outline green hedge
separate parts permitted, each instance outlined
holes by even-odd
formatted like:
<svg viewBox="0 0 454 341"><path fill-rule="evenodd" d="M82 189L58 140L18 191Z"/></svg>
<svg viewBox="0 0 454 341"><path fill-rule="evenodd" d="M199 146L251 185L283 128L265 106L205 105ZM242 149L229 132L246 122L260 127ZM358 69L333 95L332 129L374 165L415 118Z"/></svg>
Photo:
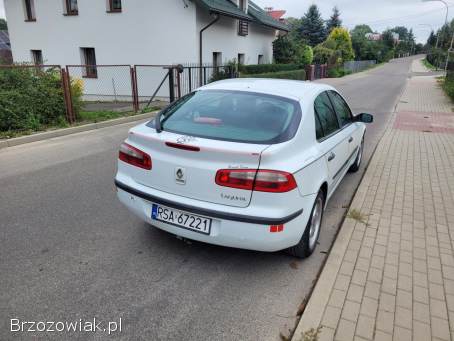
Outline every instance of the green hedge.
<svg viewBox="0 0 454 341"><path fill-rule="evenodd" d="M305 70L292 70L294 71L289 71L273 72L257 74L251 74L253 75L245 74L241 75L242 78L269 78L280 79L301 80L306 80L306 74Z"/></svg>
<svg viewBox="0 0 454 341"><path fill-rule="evenodd" d="M443 86L442 84L443 89L447 95L451 98L452 101L454 101L454 79L447 77L443 82Z"/></svg>
<svg viewBox="0 0 454 341"><path fill-rule="evenodd" d="M300 65L294 64L258 64L254 65L240 65L238 70L242 73L248 74L249 75L254 74L258 74L274 72L289 71L301 69Z"/></svg>
<svg viewBox="0 0 454 341"><path fill-rule="evenodd" d="M49 69L45 70L32 67L18 67L16 68L0 68L0 131L34 130L38 130L45 126L59 125L65 122L66 109L61 80L61 75L59 69ZM78 98L74 99L77 103Z"/></svg>

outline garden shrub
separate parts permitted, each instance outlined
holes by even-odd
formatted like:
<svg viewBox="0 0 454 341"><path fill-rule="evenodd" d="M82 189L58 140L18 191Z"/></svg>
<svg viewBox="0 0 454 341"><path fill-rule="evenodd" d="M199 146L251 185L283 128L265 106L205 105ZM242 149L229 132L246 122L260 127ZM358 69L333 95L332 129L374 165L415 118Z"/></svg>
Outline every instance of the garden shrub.
<svg viewBox="0 0 454 341"><path fill-rule="evenodd" d="M448 78L445 78L442 84L443 89L447 95L451 98L452 101L454 101L454 79L452 78L446 77Z"/></svg>
<svg viewBox="0 0 454 341"><path fill-rule="evenodd" d="M251 65L240 65L239 70L242 74L246 74L249 75L267 73L273 72L290 71L301 69L300 65L296 64L255 64Z"/></svg>
<svg viewBox="0 0 454 341"><path fill-rule="evenodd" d="M65 119L66 113L66 109L60 71L59 69L44 69L29 67L17 67L0 69L0 131L23 130L40 130L43 126L58 125ZM74 101L76 110L80 110L80 106L82 91L73 84L72 87Z"/></svg>
<svg viewBox="0 0 454 341"><path fill-rule="evenodd" d="M306 74L305 70L295 70L291 71L287 71L273 72L257 74L244 74L240 76L243 78L271 78L280 79L301 80L305 80L306 78Z"/></svg>

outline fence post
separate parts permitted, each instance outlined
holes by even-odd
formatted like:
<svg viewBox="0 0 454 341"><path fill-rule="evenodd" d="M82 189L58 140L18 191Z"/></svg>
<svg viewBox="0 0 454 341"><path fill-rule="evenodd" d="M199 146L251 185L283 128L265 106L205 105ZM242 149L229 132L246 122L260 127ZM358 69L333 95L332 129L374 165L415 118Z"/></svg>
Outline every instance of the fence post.
<svg viewBox="0 0 454 341"><path fill-rule="evenodd" d="M71 124L75 122L75 116L72 99L71 88L71 80L68 66L66 66L66 70L62 70L65 80L64 84L64 88L66 93L68 112L68 122Z"/></svg>
<svg viewBox="0 0 454 341"><path fill-rule="evenodd" d="M67 85L68 84L67 79L67 74L65 70L64 69L60 69L61 75L62 88L64 97L66 112L66 119L68 123L71 123L71 111L70 98L68 94L68 90Z"/></svg>
<svg viewBox="0 0 454 341"><path fill-rule="evenodd" d="M139 106L137 90L137 76L135 68L135 65L134 68L131 66L130 67L131 84L132 94L133 108L134 112L138 112L139 110Z"/></svg>
<svg viewBox="0 0 454 341"><path fill-rule="evenodd" d="M315 77L315 65L311 64L313 65L308 65L306 69L306 79L310 81L313 81Z"/></svg>
<svg viewBox="0 0 454 341"><path fill-rule="evenodd" d="M174 102L175 101L175 97L174 78L174 69L173 67L169 67L169 88L169 99L170 103Z"/></svg>
<svg viewBox="0 0 454 341"><path fill-rule="evenodd" d="M182 98L181 97L181 83L180 70L178 69L176 69L177 81L177 89L178 99Z"/></svg>
<svg viewBox="0 0 454 341"><path fill-rule="evenodd" d="M189 77L189 92L192 92L192 68L190 65L188 69Z"/></svg>

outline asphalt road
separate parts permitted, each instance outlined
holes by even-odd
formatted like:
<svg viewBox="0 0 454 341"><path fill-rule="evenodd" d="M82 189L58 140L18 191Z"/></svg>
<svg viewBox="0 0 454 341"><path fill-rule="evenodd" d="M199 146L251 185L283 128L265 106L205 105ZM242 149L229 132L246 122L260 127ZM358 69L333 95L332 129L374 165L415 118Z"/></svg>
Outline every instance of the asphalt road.
<svg viewBox="0 0 454 341"><path fill-rule="evenodd" d="M105 332L67 333L10 333L10 318L25 321L84 321L96 318L102 322L122 320L122 331L110 337L127 340L278 340L280 332L287 336L297 321L297 311L310 290L364 171L346 177L328 207L317 252L310 259L303 261L296 260L282 252L271 254L224 248L197 243L188 244L166 233L146 225L132 215L117 201L113 184L116 162L117 149L133 123L0 150L0 339L49 339L64 340L72 337L83 340L108 338ZM334 84L347 98L356 112L369 112L375 114L376 122L369 127L366 144L365 160L369 159L409 75L410 59L400 59L363 74L325 82Z"/></svg>

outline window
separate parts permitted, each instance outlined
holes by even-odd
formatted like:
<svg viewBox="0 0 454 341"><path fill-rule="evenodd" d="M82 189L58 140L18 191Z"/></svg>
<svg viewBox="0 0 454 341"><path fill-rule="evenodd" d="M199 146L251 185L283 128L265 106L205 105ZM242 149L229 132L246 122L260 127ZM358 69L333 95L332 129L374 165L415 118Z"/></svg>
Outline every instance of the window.
<svg viewBox="0 0 454 341"><path fill-rule="evenodd" d="M222 65L222 53L220 52L213 52L213 67L216 68Z"/></svg>
<svg viewBox="0 0 454 341"><path fill-rule="evenodd" d="M314 104L316 115L318 117L321 128L323 131L323 138L330 135L339 129L339 123L336 115L334 111L330 100L326 92L324 92L317 97Z"/></svg>
<svg viewBox="0 0 454 341"><path fill-rule="evenodd" d="M316 115L315 113L315 117L316 135L316 139L319 140L323 138L324 136L323 130L321 125L320 120L317 113Z"/></svg>
<svg viewBox="0 0 454 341"><path fill-rule="evenodd" d="M24 6L25 15L26 21L36 21L35 10L34 4L34 0L23 0Z"/></svg>
<svg viewBox="0 0 454 341"><path fill-rule="evenodd" d="M248 34L249 25L248 21L243 20L239 20L238 33L238 35L243 36L247 36Z"/></svg>
<svg viewBox="0 0 454 341"><path fill-rule="evenodd" d="M122 5L121 0L108 0L109 6L108 12L121 12L122 10Z"/></svg>
<svg viewBox="0 0 454 341"><path fill-rule="evenodd" d="M162 130L181 134L219 140L245 143L268 144L279 143L287 141L294 137L301 120L301 112L300 107L296 101L282 97L241 91L213 90L202 90L190 94L184 97L165 110L162 115ZM149 127L154 127L154 120L149 123Z"/></svg>
<svg viewBox="0 0 454 341"><path fill-rule="evenodd" d="M258 56L258 64L264 64L264 55L260 54Z"/></svg>
<svg viewBox="0 0 454 341"><path fill-rule="evenodd" d="M240 65L244 65L245 63L245 54L241 53L239 53L238 56L238 64Z"/></svg>
<svg viewBox="0 0 454 341"><path fill-rule="evenodd" d="M66 4L66 15L78 15L78 5L77 0L65 0Z"/></svg>
<svg viewBox="0 0 454 341"><path fill-rule="evenodd" d="M88 78L97 78L96 58L95 53L95 49L93 48L81 48L81 52L82 62L84 65L83 77Z"/></svg>
<svg viewBox="0 0 454 341"><path fill-rule="evenodd" d="M333 106L338 116L341 123L342 127L347 125L351 123L352 121L352 114L350 109L345 101L337 92L331 91L330 90L329 95L333 104Z"/></svg>
<svg viewBox="0 0 454 341"><path fill-rule="evenodd" d="M42 51L40 50L31 50L32 60L32 62L36 65L43 65L43 58Z"/></svg>

